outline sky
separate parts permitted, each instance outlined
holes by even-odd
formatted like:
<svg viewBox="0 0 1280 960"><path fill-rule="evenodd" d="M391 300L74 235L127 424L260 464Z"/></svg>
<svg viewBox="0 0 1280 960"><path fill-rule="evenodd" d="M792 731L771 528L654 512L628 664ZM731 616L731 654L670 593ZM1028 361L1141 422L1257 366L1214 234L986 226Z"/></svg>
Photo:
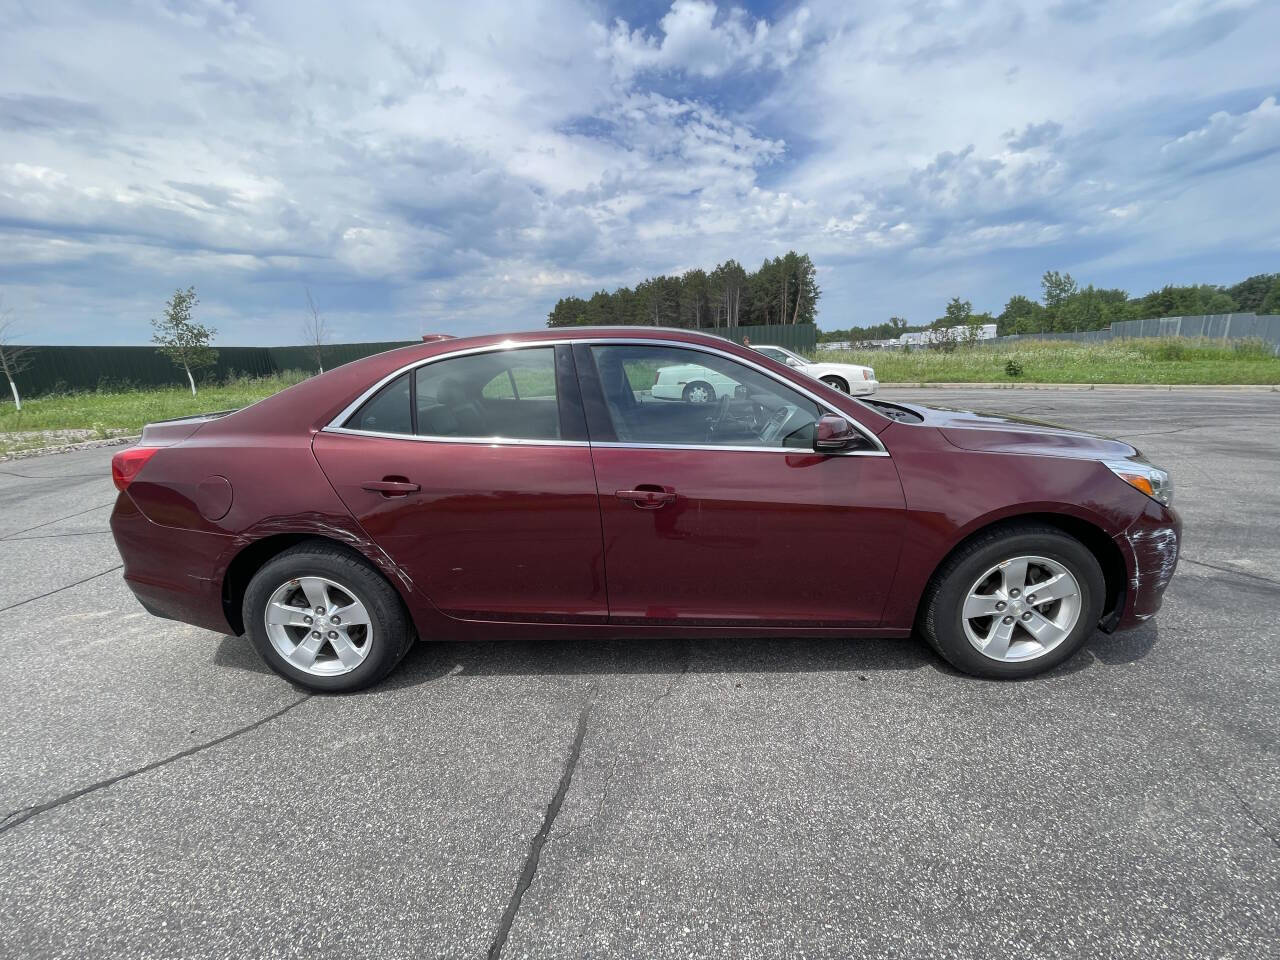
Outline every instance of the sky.
<svg viewBox="0 0 1280 960"><path fill-rule="evenodd" d="M199 317L228 345L300 343L308 288L337 342L407 339L425 332L473 333L540 328L556 300L734 258L750 268L789 249L810 253L819 271L821 328L936 319L953 295L997 313L1011 294L1039 295L1039 275L1051 268L1138 295L1168 283L1225 283L1280 269L1280 4L1270 0L1070 0L1032 4L977 0L720 4L708 2L332 2L201 0L0 0L0 295L26 343L141 344L174 288L196 286Z"/></svg>

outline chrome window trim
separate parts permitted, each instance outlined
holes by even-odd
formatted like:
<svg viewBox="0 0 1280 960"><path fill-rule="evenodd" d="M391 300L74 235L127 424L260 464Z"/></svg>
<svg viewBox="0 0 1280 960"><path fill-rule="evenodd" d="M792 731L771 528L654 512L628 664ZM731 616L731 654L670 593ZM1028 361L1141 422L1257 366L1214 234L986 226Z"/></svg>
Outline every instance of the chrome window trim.
<svg viewBox="0 0 1280 960"><path fill-rule="evenodd" d="M623 449L640 449L686 451L746 452L780 454L795 456L844 456L889 457L889 452L882 450L848 450L816 451L808 447L775 447L701 444L673 444L638 442L594 441L590 445L594 448Z"/></svg>
<svg viewBox="0 0 1280 960"><path fill-rule="evenodd" d="M874 449L866 450L832 451L822 455L890 457L889 453L877 436L855 419L802 386L785 379L760 364L701 344L654 338L604 337L581 337L513 341L509 340L483 346L458 349L409 363L386 375L362 393L322 428L322 432L446 443L564 446L597 446L613 448L700 450L783 453L793 455L810 451L805 448L636 443L611 441L524 440L496 437L480 438L439 437L382 433L347 428L341 425L379 390L400 376L432 363L467 355L533 348L547 348L562 344L609 345L652 345L711 354L748 367L814 402L820 410L846 419Z"/></svg>
<svg viewBox="0 0 1280 960"><path fill-rule="evenodd" d="M549 439L533 439L498 437L468 437L404 434L351 429L343 427L325 426L322 432L356 436L438 443L450 443L476 445L589 447L588 441L580 441Z"/></svg>

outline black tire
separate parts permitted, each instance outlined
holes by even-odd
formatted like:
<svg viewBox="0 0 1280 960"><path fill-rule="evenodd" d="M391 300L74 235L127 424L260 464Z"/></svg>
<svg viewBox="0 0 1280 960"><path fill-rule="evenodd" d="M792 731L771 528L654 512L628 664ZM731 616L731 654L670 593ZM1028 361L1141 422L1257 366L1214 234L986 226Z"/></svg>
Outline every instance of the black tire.
<svg viewBox="0 0 1280 960"><path fill-rule="evenodd" d="M362 557L343 547L319 542L307 542L282 552L260 568L250 581L243 600L242 613L247 635L264 661L272 670L296 684L318 692L350 692L375 684L387 676L403 658L412 644L414 632L399 595L387 580ZM272 646L264 620L266 605L275 590L290 580L307 576L325 577L336 582L366 607L373 629L371 646L362 662L348 673L332 676L317 676L292 665Z"/></svg>
<svg viewBox="0 0 1280 960"><path fill-rule="evenodd" d="M1091 551L1078 540L1051 526L1025 524L994 528L975 537L942 564L924 593L918 623L919 631L936 652L958 670L976 676L1003 679L1018 679L1038 675L1072 657L1096 628L1105 599L1105 581L1100 564ZM976 579L993 566L1020 555L1040 556L1060 563L1070 571L1080 586L1081 610L1075 625L1065 640L1038 658L1017 662L999 661L986 656L967 639L961 617L965 596Z"/></svg>
<svg viewBox="0 0 1280 960"><path fill-rule="evenodd" d="M693 381L684 388L682 395L684 402L691 403L710 403L715 402L717 396L713 387L708 383L704 381ZM700 388L706 395L706 399L698 400L693 398L694 391Z"/></svg>
<svg viewBox="0 0 1280 960"><path fill-rule="evenodd" d="M822 382L835 389L843 393L848 394L850 390L848 383L842 378L835 376L821 377Z"/></svg>

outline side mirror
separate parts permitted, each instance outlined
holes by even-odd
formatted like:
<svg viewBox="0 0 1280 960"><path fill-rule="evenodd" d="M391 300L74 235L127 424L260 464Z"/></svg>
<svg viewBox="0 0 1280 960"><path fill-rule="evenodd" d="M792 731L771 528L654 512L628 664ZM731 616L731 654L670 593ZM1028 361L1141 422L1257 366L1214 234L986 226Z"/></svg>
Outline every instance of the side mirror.
<svg viewBox="0 0 1280 960"><path fill-rule="evenodd" d="M798 369L802 367L802 364L798 361L792 358L787 358L786 362L788 366L794 369Z"/></svg>
<svg viewBox="0 0 1280 960"><path fill-rule="evenodd" d="M816 424L813 444L815 451L821 452L844 449L853 443L859 435L846 418L827 413L821 417Z"/></svg>

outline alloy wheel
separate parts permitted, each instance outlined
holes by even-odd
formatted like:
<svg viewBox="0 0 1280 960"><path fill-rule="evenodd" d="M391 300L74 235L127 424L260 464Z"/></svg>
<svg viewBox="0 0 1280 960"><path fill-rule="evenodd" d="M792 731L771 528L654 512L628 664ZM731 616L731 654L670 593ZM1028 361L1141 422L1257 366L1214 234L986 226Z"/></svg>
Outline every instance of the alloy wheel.
<svg viewBox="0 0 1280 960"><path fill-rule="evenodd" d="M271 644L284 660L297 669L316 676L337 676L351 672L364 662L372 647L374 629L369 613L351 589L325 577L306 576L288 580L277 588L268 599L264 613L266 631Z"/></svg>
<svg viewBox="0 0 1280 960"><path fill-rule="evenodd" d="M1083 604L1080 584L1070 570L1059 561L1040 556L1019 556L1005 561L989 569L977 579L966 593L961 614L964 632L971 645L986 657L1003 662L1023 662L1044 656L1068 638L1078 623Z"/></svg>

